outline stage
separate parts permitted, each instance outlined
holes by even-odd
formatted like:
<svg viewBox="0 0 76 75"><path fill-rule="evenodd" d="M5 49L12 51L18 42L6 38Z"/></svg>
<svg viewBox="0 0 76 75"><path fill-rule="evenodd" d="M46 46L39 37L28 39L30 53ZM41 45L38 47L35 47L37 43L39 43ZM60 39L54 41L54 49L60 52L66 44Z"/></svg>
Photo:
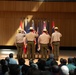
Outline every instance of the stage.
<svg viewBox="0 0 76 75"><path fill-rule="evenodd" d="M60 54L59 59L57 62L59 63L60 58L63 58L68 59L68 57L76 57L76 50L60 50ZM8 57L10 53L13 53L14 54L14 58L16 58L17 51L16 49L0 49L0 59L5 59L5 57ZM29 60L27 59L24 60L27 62L25 62L28 66L29 64ZM37 62L38 59L35 59L34 62ZM37 56L37 52L35 56L36 58ZM25 55L26 57L28 56L26 55ZM14 59L16 60L18 59Z"/></svg>

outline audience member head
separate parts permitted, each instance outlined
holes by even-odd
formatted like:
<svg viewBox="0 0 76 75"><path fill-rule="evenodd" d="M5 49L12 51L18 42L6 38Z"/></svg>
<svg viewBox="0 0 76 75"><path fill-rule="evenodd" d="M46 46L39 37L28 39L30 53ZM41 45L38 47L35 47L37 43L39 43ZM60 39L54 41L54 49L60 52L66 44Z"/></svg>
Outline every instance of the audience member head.
<svg viewBox="0 0 76 75"><path fill-rule="evenodd" d="M5 57L5 60L9 62L9 57Z"/></svg>
<svg viewBox="0 0 76 75"><path fill-rule="evenodd" d="M22 58L18 59L19 66L20 65L24 65L25 64L25 60Z"/></svg>
<svg viewBox="0 0 76 75"><path fill-rule="evenodd" d="M5 60L6 61L6 65L10 64L9 63L9 57L6 57Z"/></svg>
<svg viewBox="0 0 76 75"><path fill-rule="evenodd" d="M40 63L36 63L38 64L38 68L41 70L45 70L45 64L46 66L45 60L42 59L38 62Z"/></svg>
<svg viewBox="0 0 76 75"><path fill-rule="evenodd" d="M11 65L9 67L9 74L12 75L19 75L20 73L20 69L19 65L15 64Z"/></svg>
<svg viewBox="0 0 76 75"><path fill-rule="evenodd" d="M55 60L53 60L50 65L52 67L54 65L58 65L57 61Z"/></svg>
<svg viewBox="0 0 76 75"><path fill-rule="evenodd" d="M54 54L50 54L49 57L52 59L54 59Z"/></svg>
<svg viewBox="0 0 76 75"><path fill-rule="evenodd" d="M73 58L71 57L68 58L68 63L73 63Z"/></svg>
<svg viewBox="0 0 76 75"><path fill-rule="evenodd" d="M29 66L25 65L23 65L21 69L22 73L22 75L26 75L30 68Z"/></svg>
<svg viewBox="0 0 76 75"><path fill-rule="evenodd" d="M76 57L74 57L73 60L74 65L76 66Z"/></svg>
<svg viewBox="0 0 76 75"><path fill-rule="evenodd" d="M60 75L69 75L69 70L67 66L66 65L62 65L64 66L61 66L60 71Z"/></svg>
<svg viewBox="0 0 76 75"><path fill-rule="evenodd" d="M13 58L13 53L10 53L9 56L11 58Z"/></svg>
<svg viewBox="0 0 76 75"><path fill-rule="evenodd" d="M59 73L59 69L60 70L58 65L53 65L51 69L52 71L52 73Z"/></svg>
<svg viewBox="0 0 76 75"><path fill-rule="evenodd" d="M63 65L66 65L67 61L66 59L63 59Z"/></svg>
<svg viewBox="0 0 76 75"><path fill-rule="evenodd" d="M0 63L2 64L0 65L5 65L6 64L5 59L1 59Z"/></svg>
<svg viewBox="0 0 76 75"><path fill-rule="evenodd" d="M67 61L66 59L61 58L60 61L61 65L66 65Z"/></svg>
<svg viewBox="0 0 76 75"><path fill-rule="evenodd" d="M60 58L60 63L63 63L63 58Z"/></svg>
<svg viewBox="0 0 76 75"><path fill-rule="evenodd" d="M38 65L34 63L32 63L31 66L33 69L38 69Z"/></svg>
<svg viewBox="0 0 76 75"><path fill-rule="evenodd" d="M3 75L7 72L8 72L8 66L6 64L5 60L3 58L1 61L2 68L1 66L2 72Z"/></svg>

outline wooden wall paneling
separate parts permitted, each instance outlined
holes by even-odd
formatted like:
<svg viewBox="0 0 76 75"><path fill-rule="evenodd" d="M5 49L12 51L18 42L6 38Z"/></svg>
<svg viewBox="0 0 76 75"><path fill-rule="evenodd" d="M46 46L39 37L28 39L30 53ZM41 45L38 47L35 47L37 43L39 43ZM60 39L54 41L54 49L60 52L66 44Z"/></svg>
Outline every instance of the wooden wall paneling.
<svg viewBox="0 0 76 75"><path fill-rule="evenodd" d="M33 12L37 12L40 6L39 7L39 2L30 2L30 11Z"/></svg>
<svg viewBox="0 0 76 75"><path fill-rule="evenodd" d="M4 33L3 29L4 31L3 25L4 21L3 23L3 18L0 17L0 33L1 35L0 40L0 44L3 44L4 39L3 38L3 31Z"/></svg>
<svg viewBox="0 0 76 75"><path fill-rule="evenodd" d="M45 10L45 2L39 2L39 6L38 11L40 12L44 12Z"/></svg>
<svg viewBox="0 0 76 75"><path fill-rule="evenodd" d="M31 2L26 1L26 3L24 0L23 5L23 11L27 11L25 12L30 11L31 11Z"/></svg>
<svg viewBox="0 0 76 75"><path fill-rule="evenodd" d="M59 29L63 36L62 35L61 42L61 46L76 46L76 41L75 43L76 37L75 33L76 23L76 13L74 12L72 12L74 9L72 9L72 10L70 13L69 9L67 12L62 12L62 10L59 12L50 12L50 9L49 12L45 12L42 10L45 10L45 5L42 5L44 9L41 10L41 7L40 9L37 13L36 11L31 12L23 11L21 10L25 8L21 7L19 11L15 9L17 11L11 11L13 10L9 11L4 11L6 12L2 11L0 13L0 34L3 36L0 37L1 43L0 41L0 45L6 45L6 44L8 41L10 39L17 29L19 27L20 19L29 15L30 17L30 15L34 17L32 18L38 18L42 20L49 18L50 20L50 24L51 26L51 22L54 20L55 21L55 25L59 27ZM14 45L12 43L8 43L8 45ZM34 4L32 8L31 6L31 10L34 6ZM14 36L13 39L14 41ZM66 9L64 10L66 11ZM50 7L50 4L49 5ZM30 7L29 8L30 10ZM50 30L51 32L51 29Z"/></svg>
<svg viewBox="0 0 76 75"><path fill-rule="evenodd" d="M7 1L5 1L3 2L4 6L3 4L2 9L5 9L2 11L15 11L15 8L16 6L14 1L9 1L11 2Z"/></svg>
<svg viewBox="0 0 76 75"><path fill-rule="evenodd" d="M75 39L76 35L76 18L72 18L71 20L72 30L72 36L71 34L72 38L71 40L72 42L72 46L76 46L76 41L75 43L76 37Z"/></svg>
<svg viewBox="0 0 76 75"><path fill-rule="evenodd" d="M60 8L60 3L58 2L45 2L45 11L48 12L59 12Z"/></svg>
<svg viewBox="0 0 76 75"><path fill-rule="evenodd" d="M0 11L28 11L32 12L30 11L35 12L38 10L40 12L46 12L44 11L49 12L76 12L75 8L76 10L76 2L34 2L28 1L30 2L26 1L0 1L0 6L1 4Z"/></svg>
<svg viewBox="0 0 76 75"><path fill-rule="evenodd" d="M14 3L16 4L15 12L16 11L24 11L23 7L24 8L23 2L22 1L18 1Z"/></svg>

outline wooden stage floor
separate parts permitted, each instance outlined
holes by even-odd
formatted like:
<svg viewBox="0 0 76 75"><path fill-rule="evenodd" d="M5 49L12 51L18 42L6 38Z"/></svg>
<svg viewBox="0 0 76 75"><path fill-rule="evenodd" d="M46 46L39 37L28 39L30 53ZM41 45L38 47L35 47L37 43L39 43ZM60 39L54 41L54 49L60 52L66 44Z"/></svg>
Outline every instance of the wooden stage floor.
<svg viewBox="0 0 76 75"><path fill-rule="evenodd" d="M57 62L59 63L60 58L63 58L68 59L68 57L76 57L76 50L60 50L60 54L59 59ZM5 59L3 58L8 57L9 54L12 53L14 54L14 59L16 57L17 51L18 50L6 49L0 49L0 59ZM27 62L24 62L28 65L29 64L29 60L27 59L24 60ZM37 62L38 59L35 59L34 62ZM17 60L17 59L16 58L16 60Z"/></svg>

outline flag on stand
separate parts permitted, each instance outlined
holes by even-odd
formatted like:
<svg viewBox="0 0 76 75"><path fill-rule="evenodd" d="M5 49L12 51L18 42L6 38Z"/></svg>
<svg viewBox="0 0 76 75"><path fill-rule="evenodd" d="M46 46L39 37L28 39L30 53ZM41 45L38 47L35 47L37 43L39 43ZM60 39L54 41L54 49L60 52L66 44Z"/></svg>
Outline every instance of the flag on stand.
<svg viewBox="0 0 76 75"><path fill-rule="evenodd" d="M40 36L41 32L42 34L41 29L41 22L42 21L38 20L37 28L37 32ZM40 50L40 44L38 42L38 36L37 38L36 41L37 39L37 44L36 49L38 53Z"/></svg>
<svg viewBox="0 0 76 75"><path fill-rule="evenodd" d="M24 46L23 48L23 52L26 53L27 51L27 47Z"/></svg>
<svg viewBox="0 0 76 75"><path fill-rule="evenodd" d="M32 20L32 25L33 29L35 29L34 22L34 20Z"/></svg>
<svg viewBox="0 0 76 75"><path fill-rule="evenodd" d="M43 29L46 29L46 23L47 22L43 21Z"/></svg>
<svg viewBox="0 0 76 75"><path fill-rule="evenodd" d="M53 20L52 22L52 32L53 34L55 32L54 27L55 29L55 24ZM52 48L52 53L53 51L53 45L51 46ZM52 37L51 39L51 44L52 42Z"/></svg>
<svg viewBox="0 0 76 75"><path fill-rule="evenodd" d="M26 32L27 34L29 31L30 25L27 18L26 20L25 18L24 25L24 29Z"/></svg>
<svg viewBox="0 0 76 75"><path fill-rule="evenodd" d="M27 22L28 21L24 20L24 31L26 31Z"/></svg>
<svg viewBox="0 0 76 75"><path fill-rule="evenodd" d="M27 31L26 27L27 29L27 19L25 19L24 22L24 30L27 34L26 30ZM27 50L27 46L24 45L23 50L24 54L26 54ZM24 41L27 42L26 40ZM25 39L27 38L23 38Z"/></svg>
<svg viewBox="0 0 76 75"><path fill-rule="evenodd" d="M53 20L52 23L52 34L55 30L53 29L55 28L55 24Z"/></svg>
<svg viewBox="0 0 76 75"><path fill-rule="evenodd" d="M39 35L39 26L37 26L37 32Z"/></svg>
<svg viewBox="0 0 76 75"><path fill-rule="evenodd" d="M37 31L40 36L40 30L39 32L40 26L39 28L40 22L38 19L37 24Z"/></svg>
<svg viewBox="0 0 76 75"><path fill-rule="evenodd" d="M48 31L49 34L51 34L50 31L50 27L51 29L50 25L51 27L50 22L51 21L47 20L47 27L46 27Z"/></svg>
<svg viewBox="0 0 76 75"><path fill-rule="evenodd" d="M43 26L43 21L42 20L38 20L37 25L37 31L39 35L42 34Z"/></svg>
<svg viewBox="0 0 76 75"><path fill-rule="evenodd" d="M19 28L21 31L22 27L22 21L20 21L20 25Z"/></svg>

